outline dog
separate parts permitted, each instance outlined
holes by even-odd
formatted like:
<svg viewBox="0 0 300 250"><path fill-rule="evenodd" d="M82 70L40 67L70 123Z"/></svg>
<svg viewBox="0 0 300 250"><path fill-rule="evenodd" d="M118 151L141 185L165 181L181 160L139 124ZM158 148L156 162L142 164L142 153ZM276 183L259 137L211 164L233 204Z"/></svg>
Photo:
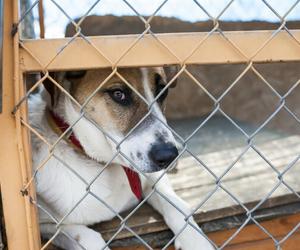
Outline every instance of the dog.
<svg viewBox="0 0 300 250"><path fill-rule="evenodd" d="M85 249L90 250L109 249L101 234L89 228L88 225L110 220L119 213L137 205L142 198L152 194L146 201L162 215L166 223L175 235L179 234L175 241L175 248L185 250L211 250L215 248L204 235L192 217L184 218L192 212L188 205L173 191L166 174L161 178L162 172L177 159L178 151L174 137L166 125L166 120L163 114L168 91L166 85L174 75L174 70L170 68L130 68L118 69L119 75L110 75L112 70L104 69L55 73L45 80L43 90L29 98L29 115L30 123L40 136L32 134L33 168L36 175L36 186L39 211L40 230L43 238L49 239L56 235L52 242L56 246L69 250ZM50 81L56 80L70 95L63 92ZM52 150L38 137L43 136L50 145L55 144ZM153 184L157 181L155 192L153 192ZM60 223L60 227L56 226L55 220ZM131 83L128 86L124 79ZM172 82L171 87L176 83Z"/></svg>

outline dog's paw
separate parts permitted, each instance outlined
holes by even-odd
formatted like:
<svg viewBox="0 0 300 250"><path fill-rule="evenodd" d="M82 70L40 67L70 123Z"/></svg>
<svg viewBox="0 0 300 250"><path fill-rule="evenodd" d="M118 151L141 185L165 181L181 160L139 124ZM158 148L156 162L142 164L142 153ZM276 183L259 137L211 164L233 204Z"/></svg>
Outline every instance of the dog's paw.
<svg viewBox="0 0 300 250"><path fill-rule="evenodd" d="M56 236L53 240L52 243L58 247L68 250L109 250L106 244L101 235L101 234L91 229L84 225L73 224L61 225L61 233ZM52 223L43 223L45 224L40 224L40 228L43 236L46 239L50 239L57 230L56 225Z"/></svg>
<svg viewBox="0 0 300 250"><path fill-rule="evenodd" d="M86 231L82 232L74 237L75 240L78 244L77 248L81 250L82 248L88 250L110 250L106 245L105 241L103 239L100 234L92 230L88 231Z"/></svg>
<svg viewBox="0 0 300 250"><path fill-rule="evenodd" d="M213 250L215 249L207 239L201 234L192 228L188 227L176 238L175 243L175 249L178 250Z"/></svg>

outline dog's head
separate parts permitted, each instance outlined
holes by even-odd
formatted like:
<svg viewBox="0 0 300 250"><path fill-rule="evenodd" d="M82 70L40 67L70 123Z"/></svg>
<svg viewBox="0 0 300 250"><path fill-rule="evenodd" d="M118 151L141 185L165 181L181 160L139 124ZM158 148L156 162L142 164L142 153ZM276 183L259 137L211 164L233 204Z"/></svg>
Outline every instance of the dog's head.
<svg viewBox="0 0 300 250"><path fill-rule="evenodd" d="M84 115L72 129L81 143L86 153L91 157L99 161L109 162L118 151L123 152L111 161L125 165L131 165L131 160L142 172L155 172L167 167L177 156L178 152L173 135L165 125L166 121L163 113L168 92L167 88L155 102L155 97L163 90L167 83L176 73L175 67L166 68L138 68L118 69L121 78L115 75L107 79L111 72L105 69L76 72L69 72L56 74L56 80L75 98L77 102L84 106ZM68 97L55 87L49 85L49 81L45 81L44 85L51 95L52 109L66 120L70 125L80 118L80 108L73 103ZM98 91L94 92L103 81L105 82ZM131 84L132 88L123 81L121 77ZM175 86L175 80L170 86ZM92 92L96 94L90 98Z"/></svg>

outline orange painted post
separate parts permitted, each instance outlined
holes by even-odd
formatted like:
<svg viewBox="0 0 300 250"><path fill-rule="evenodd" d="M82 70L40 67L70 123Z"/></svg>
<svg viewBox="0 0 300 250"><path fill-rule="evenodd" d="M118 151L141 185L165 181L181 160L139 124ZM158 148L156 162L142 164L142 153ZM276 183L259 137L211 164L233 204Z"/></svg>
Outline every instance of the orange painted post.
<svg viewBox="0 0 300 250"><path fill-rule="evenodd" d="M20 77L19 60L18 32L13 37L11 33L13 24L18 22L18 1L5 0L3 7L3 18L4 22L3 27L3 72L2 79L3 85L2 90L2 113L0 113L0 180L3 209L7 238L7 242L9 250L29 250L39 249L39 237L36 216L36 210L31 204L28 196L22 196L20 191L28 178L30 168L28 158L25 154L29 154L28 145L28 136L22 128L20 121L20 115L24 116L25 108L21 108L16 112L16 116L11 115L14 107L20 96L24 91L24 87ZM33 194L32 188L29 193Z"/></svg>
<svg viewBox="0 0 300 250"><path fill-rule="evenodd" d="M52 60L62 48L72 38L28 40L24 41L20 50L21 66L23 71L38 71L43 70L46 65L49 71L62 70L71 70L100 68L111 67L126 50L132 45L139 35L120 35L118 36L107 36L89 37L89 41L94 45L92 46L83 39L78 37L64 49L54 61ZM256 53L260 46L272 36L273 31L232 31L224 33L228 39L238 46L243 55L235 49L229 46L227 41L223 39L221 35L217 33L210 36L209 40L204 43L196 50L194 54L185 61L185 65L192 64L209 64L246 63L250 60L256 63L298 61L300 54L300 46L284 31L279 32L271 42L265 45L261 51L257 54ZM144 35L135 46L131 48L129 53L118 62L118 67L126 67L159 66L169 64L177 64L188 57L191 52L191 48L195 48L207 35L207 32L185 33L155 34L177 57L177 58L160 44L150 35ZM290 30L291 34L300 41L300 30ZM105 57L96 52L95 48L101 51ZM145 56L140 57L141 53Z"/></svg>

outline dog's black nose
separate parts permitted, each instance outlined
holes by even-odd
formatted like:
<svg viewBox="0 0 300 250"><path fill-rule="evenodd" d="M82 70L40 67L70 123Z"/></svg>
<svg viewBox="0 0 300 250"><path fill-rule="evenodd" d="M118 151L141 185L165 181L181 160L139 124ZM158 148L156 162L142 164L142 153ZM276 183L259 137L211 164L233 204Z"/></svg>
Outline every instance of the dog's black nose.
<svg viewBox="0 0 300 250"><path fill-rule="evenodd" d="M153 145L149 153L149 156L151 160L161 168L166 168L178 155L178 151L177 149L173 144L169 143L159 143Z"/></svg>

